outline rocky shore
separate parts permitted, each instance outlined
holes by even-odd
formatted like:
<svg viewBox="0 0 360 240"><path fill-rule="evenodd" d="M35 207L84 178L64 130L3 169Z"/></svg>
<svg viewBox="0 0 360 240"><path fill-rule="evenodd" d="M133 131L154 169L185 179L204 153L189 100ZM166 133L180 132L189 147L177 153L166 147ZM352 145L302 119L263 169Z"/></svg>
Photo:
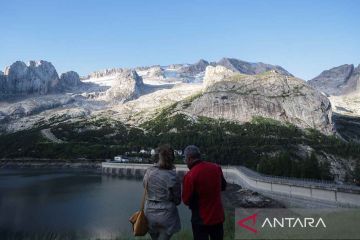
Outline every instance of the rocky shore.
<svg viewBox="0 0 360 240"><path fill-rule="evenodd" d="M230 210L236 208L284 208L285 206L278 202L270 198L264 196L257 192L248 189L244 189L240 186L235 184L228 184L226 191L223 192L222 197L223 202L225 208Z"/></svg>

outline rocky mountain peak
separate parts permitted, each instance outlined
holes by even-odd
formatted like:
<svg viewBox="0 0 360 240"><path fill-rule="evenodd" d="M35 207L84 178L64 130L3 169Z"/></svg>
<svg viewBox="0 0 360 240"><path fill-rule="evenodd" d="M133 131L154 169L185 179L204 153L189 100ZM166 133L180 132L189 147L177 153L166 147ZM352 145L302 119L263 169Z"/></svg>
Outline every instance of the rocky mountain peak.
<svg viewBox="0 0 360 240"><path fill-rule="evenodd" d="M135 70L127 69L122 69L121 73L120 71L119 71L116 77L115 83L111 88L107 90L105 94L106 96L106 100L111 101L118 101L122 102L136 98L140 96L142 89L144 84L142 79L137 73Z"/></svg>
<svg viewBox="0 0 360 240"><path fill-rule="evenodd" d="M123 68L111 68L107 69L98 71L95 71L91 73L87 76L85 77L86 79L91 78L99 78L107 76L113 76L117 74L122 72L123 70Z"/></svg>
<svg viewBox="0 0 360 240"><path fill-rule="evenodd" d="M18 75L25 74L26 70L27 70L27 66L24 62L20 61L17 61L15 62L9 66L6 67L4 71L5 75L10 76L8 75L14 74Z"/></svg>
<svg viewBox="0 0 360 240"><path fill-rule="evenodd" d="M243 73L244 74L253 75L269 71L274 69L281 73L285 75L292 76L290 73L280 66L267 64L261 62L257 63L252 63L233 58L223 58L215 64L223 66L235 72Z"/></svg>
<svg viewBox="0 0 360 240"><path fill-rule="evenodd" d="M188 66L184 66L180 69L180 73L182 74L189 75L195 75L205 71L206 68L209 64L210 63L203 59L200 59L199 61L193 64L187 65Z"/></svg>
<svg viewBox="0 0 360 240"><path fill-rule="evenodd" d="M62 73L60 77L60 85L65 89L74 88L72 87L77 87L81 84L80 77L77 72L71 71L67 71L69 72Z"/></svg>
<svg viewBox="0 0 360 240"><path fill-rule="evenodd" d="M65 89L79 86L81 83L79 76L76 72L72 71L64 73L59 77L55 68L51 62L41 60L39 61L30 61L26 64L21 61L17 61L5 68L5 73L0 73L0 92L2 100L8 96L29 95L45 95L51 93L60 92Z"/></svg>
<svg viewBox="0 0 360 240"><path fill-rule="evenodd" d="M59 79L57 72L55 68L50 62L44 61L31 61L27 64L21 61L17 61L5 69L5 75L7 79L5 85L1 87L5 91L10 94L46 94L51 91L55 89L58 85Z"/></svg>
<svg viewBox="0 0 360 240"><path fill-rule="evenodd" d="M316 77L308 81L308 84L320 91L325 93L329 95L335 95L333 96L343 95L354 92L359 89L360 83L360 64L356 69L353 64L345 64L343 65L326 70Z"/></svg>

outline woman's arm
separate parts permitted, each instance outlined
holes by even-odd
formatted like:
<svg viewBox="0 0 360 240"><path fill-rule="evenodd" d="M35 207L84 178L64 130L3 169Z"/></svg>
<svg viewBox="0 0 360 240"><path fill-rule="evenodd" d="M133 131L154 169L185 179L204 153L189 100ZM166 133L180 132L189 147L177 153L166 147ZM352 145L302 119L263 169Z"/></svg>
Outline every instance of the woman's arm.
<svg viewBox="0 0 360 240"><path fill-rule="evenodd" d="M176 182L174 186L171 190L172 190L173 198L174 203L177 205L179 205L181 202L181 184L178 176L176 176Z"/></svg>
<svg viewBox="0 0 360 240"><path fill-rule="evenodd" d="M149 169L147 169L144 175L143 180L143 186L145 189L146 186L146 182L148 181L148 177L149 173L148 175Z"/></svg>

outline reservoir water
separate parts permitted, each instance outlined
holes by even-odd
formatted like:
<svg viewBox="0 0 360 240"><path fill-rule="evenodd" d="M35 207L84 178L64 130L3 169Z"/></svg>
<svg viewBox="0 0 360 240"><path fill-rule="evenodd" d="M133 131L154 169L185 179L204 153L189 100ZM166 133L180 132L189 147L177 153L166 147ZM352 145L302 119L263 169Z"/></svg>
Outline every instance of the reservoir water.
<svg viewBox="0 0 360 240"><path fill-rule="evenodd" d="M113 238L124 235L131 236L131 227L128 221L129 216L139 209L143 192L142 179L128 179L103 175L94 171L71 170L27 169L10 170L0 169L0 230L10 232L27 232L34 233L46 231L56 233L74 232L78 235L94 238ZM180 205L179 210L183 227L186 229L190 228L190 212L185 205Z"/></svg>

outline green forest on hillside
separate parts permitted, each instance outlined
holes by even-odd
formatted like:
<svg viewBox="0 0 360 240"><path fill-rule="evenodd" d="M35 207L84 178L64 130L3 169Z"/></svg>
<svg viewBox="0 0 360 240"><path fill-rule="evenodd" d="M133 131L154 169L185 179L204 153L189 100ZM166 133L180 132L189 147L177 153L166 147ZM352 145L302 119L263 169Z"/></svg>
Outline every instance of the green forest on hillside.
<svg viewBox="0 0 360 240"><path fill-rule="evenodd" d="M126 125L118 121L102 118L91 119L68 123L64 122L53 126L45 126L0 136L0 143L1 158L8 159L25 157L69 160L84 159L111 159L115 156L131 152L138 152L142 149L150 150L164 143L169 143L176 149L183 150L188 144L194 144L199 146L207 160L224 165L243 165L263 173L282 176L323 179L332 179L328 163L318 161L316 153L326 152L347 159L356 159L360 154L360 145L355 143L346 143L333 136L326 136L313 129L300 129L290 124L283 124L274 120L260 117L256 117L249 123L240 124L223 120L217 120L204 117L198 117L194 118L180 113L172 114L172 108L166 108L153 119L148 121L137 127ZM44 128L51 128L52 134L65 142L60 144L51 142L42 137L40 130ZM310 146L313 150L305 158L299 154L299 145Z"/></svg>

